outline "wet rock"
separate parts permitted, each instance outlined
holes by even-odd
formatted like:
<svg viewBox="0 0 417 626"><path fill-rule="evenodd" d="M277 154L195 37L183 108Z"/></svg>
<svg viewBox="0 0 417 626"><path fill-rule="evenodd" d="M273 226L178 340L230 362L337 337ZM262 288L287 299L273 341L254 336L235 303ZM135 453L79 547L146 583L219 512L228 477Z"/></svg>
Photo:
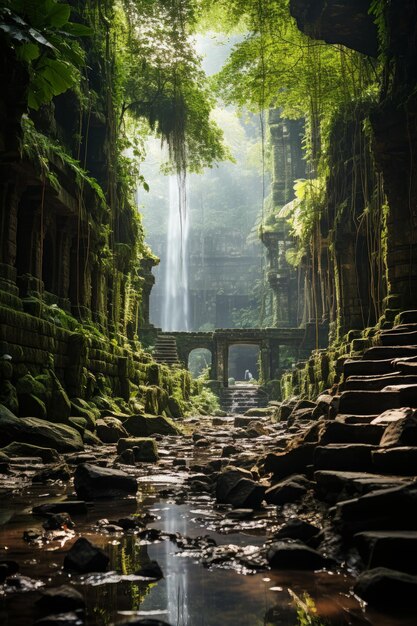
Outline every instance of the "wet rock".
<svg viewBox="0 0 417 626"><path fill-rule="evenodd" d="M412 447L408 446L401 447L397 447L377 450L372 453L372 460L375 471L385 474L394 474L406 476L416 476L417 472L417 446Z"/></svg>
<svg viewBox="0 0 417 626"><path fill-rule="evenodd" d="M139 576L141 576L155 580L158 580L164 577L162 570L157 562L157 561L152 560L142 566L136 573Z"/></svg>
<svg viewBox="0 0 417 626"><path fill-rule="evenodd" d="M27 443L13 442L1 450L10 457L40 457L44 463L48 463L59 462L61 459L59 454L55 449L32 445Z"/></svg>
<svg viewBox="0 0 417 626"><path fill-rule="evenodd" d="M225 445L222 450L222 457L229 457L238 453L240 449L235 446L231 444L227 444L229 445Z"/></svg>
<svg viewBox="0 0 417 626"><path fill-rule="evenodd" d="M120 438L129 436L127 431L120 420L114 417L107 416L102 418L101 418L96 421L96 433L100 440L105 443L116 443Z"/></svg>
<svg viewBox="0 0 417 626"><path fill-rule="evenodd" d="M2 405L0 405L0 445L5 446L15 441L26 443L46 448L52 448L60 452L73 452L83 450L83 443L80 435L76 430L64 424L55 424L33 417L19 418L15 416Z"/></svg>
<svg viewBox="0 0 417 626"><path fill-rule="evenodd" d="M129 449L133 450L135 462L156 462L158 459L158 452L155 439L144 437L132 437L130 438L123 438L118 441L117 450L120 453Z"/></svg>
<svg viewBox="0 0 417 626"><path fill-rule="evenodd" d="M274 412L275 411L275 407L258 407L256 408L252 408L247 410L244 414L245 416L258 417L267 417L271 416Z"/></svg>
<svg viewBox="0 0 417 626"><path fill-rule="evenodd" d="M17 562L9 560L0 560L0 585L6 580L6 578L15 574L19 571L19 566Z"/></svg>
<svg viewBox="0 0 417 626"><path fill-rule="evenodd" d="M68 513L56 513L48 516L47 520L41 524L45 530L58 530L63 529L65 530L74 528L74 524L71 519Z"/></svg>
<svg viewBox="0 0 417 626"><path fill-rule="evenodd" d="M66 555L64 561L64 570L72 570L79 573L98 572L106 571L109 563L109 558L103 550L93 545L87 538L80 537L73 545Z"/></svg>
<svg viewBox="0 0 417 626"><path fill-rule="evenodd" d="M331 561L312 548L309 547L300 541L288 540L282 540L272 543L267 552L267 559L270 567L274 569L297 570L315 570L322 569L329 566Z"/></svg>
<svg viewBox="0 0 417 626"><path fill-rule="evenodd" d="M287 420L289 425L296 424L299 422L311 421L312 417L312 412L313 412L312 408L294 408Z"/></svg>
<svg viewBox="0 0 417 626"><path fill-rule="evenodd" d="M316 526L303 520L297 518L295 519L290 519L274 536L274 540L289 539L299 540L307 544L316 539L321 532L321 530Z"/></svg>
<svg viewBox="0 0 417 626"><path fill-rule="evenodd" d="M110 522L116 524L124 530L133 530L142 529L145 525L143 520L142 520L136 516L128 516L130 517L122 518L118 519L117 522Z"/></svg>
<svg viewBox="0 0 417 626"><path fill-rule="evenodd" d="M301 473L305 472L305 468L313 463L313 457L316 446L314 443L307 443L280 453L270 453L265 457L264 466L265 473L271 473L277 478L283 478L292 474Z"/></svg>
<svg viewBox="0 0 417 626"><path fill-rule="evenodd" d="M174 467L179 467L183 468L186 467L187 463L185 458L175 458L172 463Z"/></svg>
<svg viewBox="0 0 417 626"><path fill-rule="evenodd" d="M102 440L98 438L96 434L91 431L87 429L83 433L82 437L84 444L95 447L95 446L99 446L103 445L103 444Z"/></svg>
<svg viewBox="0 0 417 626"><path fill-rule="evenodd" d="M124 423L125 428L129 434L138 437L147 437L154 434L167 435L178 435L182 431L175 425L173 421L162 416L153 416L135 415L128 418Z"/></svg>
<svg viewBox="0 0 417 626"><path fill-rule="evenodd" d="M48 615L39 619L34 622L34 626L82 626L84 622L80 615L75 612L67 612L65 613L60 613L56 614Z"/></svg>
<svg viewBox="0 0 417 626"><path fill-rule="evenodd" d="M77 430L83 438L84 432L85 432L87 423L85 419L80 417L69 417L68 420L68 424Z"/></svg>
<svg viewBox="0 0 417 626"><path fill-rule="evenodd" d="M136 464L135 455L132 449L126 449L118 455L115 459L115 464L134 465Z"/></svg>
<svg viewBox="0 0 417 626"><path fill-rule="evenodd" d="M9 471L10 463L10 459L4 452L0 451L0 474L4 474L8 472Z"/></svg>
<svg viewBox="0 0 417 626"><path fill-rule="evenodd" d="M49 480L53 481L57 480L66 481L71 477L71 473L69 468L66 463L62 463L51 467L46 468L38 472L32 477L32 482L37 482L44 483Z"/></svg>
<svg viewBox="0 0 417 626"><path fill-rule="evenodd" d="M39 398L33 394L18 395L19 409L19 416L24 417L35 417L42 420L46 420L47 414L45 403Z"/></svg>
<svg viewBox="0 0 417 626"><path fill-rule="evenodd" d="M417 590L417 576L413 576L405 573L381 567L369 570L360 574L354 588L356 594L372 606L387 610L393 610L397 613L405 609L414 609L415 605Z"/></svg>
<svg viewBox="0 0 417 626"><path fill-rule="evenodd" d="M385 567L390 569L397 570L411 574L417 575L417 531L390 531L370 531L359 533L354 536L354 542L358 549L362 559L368 569L379 567Z"/></svg>
<svg viewBox="0 0 417 626"><path fill-rule="evenodd" d="M236 508L249 508L256 509L260 508L265 492L265 488L252 480L251 473L237 468L232 469L227 469L218 476L216 487L216 498L218 503L229 504Z"/></svg>
<svg viewBox="0 0 417 626"><path fill-rule="evenodd" d="M402 418L391 422L386 428L380 442L381 447L417 446L417 411L413 411Z"/></svg>
<svg viewBox="0 0 417 626"><path fill-rule="evenodd" d="M198 448L201 448L210 446L211 442L207 439L205 438L201 438L196 441L194 445Z"/></svg>
<svg viewBox="0 0 417 626"><path fill-rule="evenodd" d="M295 475L296 476L291 476L267 489L265 493L265 501L270 504L281 505L297 501L307 493L306 478Z"/></svg>
<svg viewBox="0 0 417 626"><path fill-rule="evenodd" d="M100 416L100 413L98 409L84 400L80 398L72 398L70 402L71 402L71 415L75 417L81 417L85 419L87 424L87 428L92 431L94 430L96 421Z"/></svg>
<svg viewBox="0 0 417 626"><path fill-rule="evenodd" d="M382 413L376 417L372 420L372 424L379 425L387 426L392 423L403 419L412 416L416 410L408 407L403 407L401 408L388 410Z"/></svg>
<svg viewBox="0 0 417 626"><path fill-rule="evenodd" d="M331 394L324 393L319 396L316 401L316 405L312 412L313 420L322 417L322 416L327 419L332 419L334 412L333 408L335 399Z"/></svg>
<svg viewBox="0 0 417 626"><path fill-rule="evenodd" d="M28 529L23 532L23 538L25 542L31 543L35 542L42 538L42 533L37 529Z"/></svg>
<svg viewBox="0 0 417 626"><path fill-rule="evenodd" d="M231 519L242 520L248 519L252 518L254 514L254 510L249 508L245 508L240 509L238 508L227 513L227 518Z"/></svg>
<svg viewBox="0 0 417 626"><path fill-rule="evenodd" d="M120 470L100 467L96 465L82 464L77 466L74 476L74 485L78 497L90 500L102 498L106 498L125 497L131 494L136 494L138 486L136 479L132 477Z"/></svg>
<svg viewBox="0 0 417 626"><path fill-rule="evenodd" d="M85 606L85 603L83 595L73 587L69 585L62 585L62 586L45 590L35 604L36 604L37 609L41 615L48 615L58 613L64 613L73 611L84 610Z"/></svg>
<svg viewBox="0 0 417 626"><path fill-rule="evenodd" d="M316 470L358 471L371 472L373 468L372 453L377 448L367 444L329 444L325 446L318 446L315 451L313 462Z"/></svg>
<svg viewBox="0 0 417 626"><path fill-rule="evenodd" d="M59 513L67 513L72 516L80 515L84 515L88 513L88 509L85 501L77 500L66 500L53 503L48 503L36 506L32 510L33 514L47 517Z"/></svg>

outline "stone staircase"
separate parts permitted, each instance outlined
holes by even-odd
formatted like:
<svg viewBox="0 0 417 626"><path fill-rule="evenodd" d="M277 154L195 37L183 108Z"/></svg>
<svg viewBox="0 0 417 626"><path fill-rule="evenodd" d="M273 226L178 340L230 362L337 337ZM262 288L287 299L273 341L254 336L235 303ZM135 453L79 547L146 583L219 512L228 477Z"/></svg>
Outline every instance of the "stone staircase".
<svg viewBox="0 0 417 626"><path fill-rule="evenodd" d="M248 409L266 407L268 402L267 395L255 385L237 385L235 386L231 386L222 390L220 400L221 408L228 413L237 414L244 414Z"/></svg>
<svg viewBox="0 0 417 626"><path fill-rule="evenodd" d="M165 364L170 366L179 364L178 354L176 340L174 336L165 334L159 333L157 337L153 354L154 359L159 363Z"/></svg>
<svg viewBox="0 0 417 626"><path fill-rule="evenodd" d="M330 505L329 513L334 526L343 537L346 546L355 546L361 556L364 572L359 577L356 589L363 599L379 604L384 602L384 585L395 588L397 593L412 600L417 592L417 311L406 311L401 314L399 326L381 332L379 345L367 349L361 357L347 359L343 365L344 373L339 396L321 395L307 416L308 408L301 411L296 406L287 418L290 425L298 416L298 443L291 448L266 456L265 469L273 474L275 482L291 474L306 473L312 480L316 496ZM410 580L405 577L412 574L413 595L409 593Z"/></svg>

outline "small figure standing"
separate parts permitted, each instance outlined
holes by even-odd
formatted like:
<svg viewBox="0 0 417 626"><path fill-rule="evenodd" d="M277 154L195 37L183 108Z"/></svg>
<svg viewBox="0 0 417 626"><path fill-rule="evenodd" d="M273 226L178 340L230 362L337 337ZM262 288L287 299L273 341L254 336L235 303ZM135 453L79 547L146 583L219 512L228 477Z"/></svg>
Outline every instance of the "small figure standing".
<svg viewBox="0 0 417 626"><path fill-rule="evenodd" d="M245 380L249 381L253 379L253 376L249 369L247 369L245 370L245 374L244 376Z"/></svg>

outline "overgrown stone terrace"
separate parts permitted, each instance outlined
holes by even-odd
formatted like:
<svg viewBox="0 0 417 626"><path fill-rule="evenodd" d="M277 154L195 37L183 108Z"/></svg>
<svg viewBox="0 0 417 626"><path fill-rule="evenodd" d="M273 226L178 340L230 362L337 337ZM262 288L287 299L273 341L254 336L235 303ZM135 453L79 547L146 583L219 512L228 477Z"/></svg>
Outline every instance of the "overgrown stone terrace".
<svg viewBox="0 0 417 626"><path fill-rule="evenodd" d="M335 624L413 624L417 583L417 462L416 159L416 2L390 3L290 1L290 10L302 32L345 48L332 48L301 38L283 3L278 6L296 48L306 50L307 66L322 77L337 76L343 85L301 104L297 85L317 85L307 70L289 85L275 83L268 101L272 159L271 207L258 233L269 254L266 274L271 290L273 330L256 329L249 339L263 347L263 383L271 382L279 368L276 336L305 319L316 331L329 326L330 347L314 351L280 378L280 396L239 416L222 413L212 392L183 368L159 364L143 346L156 333L149 322L149 297L153 282L151 268L159 262L146 245L132 195L134 183L123 159L128 137L122 133L125 112L146 120L166 139L178 170L208 165L226 155L208 120L209 107L191 108L203 95L191 89L201 77L190 62L183 98L171 100L180 83L172 84L171 65L160 81L138 83L130 71L139 54L145 75L153 77L146 50L136 48L132 29L122 55L115 44L119 27L112 2L90 4L87 12L75 13L75 3L39 2L40 8L22 0L0 7L1 56L0 161L1 208L0 249L0 457L2 512L0 571L1 611L10 623L42 625L124 623L165 624L139 613L143 604L155 616L155 590L166 589L176 574L175 559L193 558L196 562L182 566L194 581L206 566L210 571L204 581L213 593L228 589L234 609L218 601L208 623L282 623L282 619L319 623L320 616ZM239 62L255 71L278 28L273 11L259 14L266 1L245 10L249 26L261 38L260 45L234 58L218 82L248 81L254 91L235 85L234 100L264 98L266 75L244 77ZM226 384L227 345L248 336L248 331L218 331L212 389ZM152 2L119 5L121 23L128 29L142 13L152 22ZM164 36L175 48L185 41L175 35L185 22L174 6L167 12ZM304 128L310 173L295 199L290 191L296 178L304 177L301 137ZM171 112L184 106L194 124L186 129ZM178 337L182 361L198 337ZM340 66L315 56L319 49L338 54ZM155 84L173 87L173 91L149 93L150 101L141 99ZM279 94L286 112L300 119L288 121L275 104ZM190 603L190 611L192 624L201 617L200 605ZM250 615L247 602L252 593L262 599ZM295 222L300 209L307 211L306 223ZM179 621L179 604L166 619ZM291 332L297 346L304 329ZM288 213L296 234L288 236ZM184 146L194 145L195 154L186 154ZM278 44L277 57L286 59Z"/></svg>

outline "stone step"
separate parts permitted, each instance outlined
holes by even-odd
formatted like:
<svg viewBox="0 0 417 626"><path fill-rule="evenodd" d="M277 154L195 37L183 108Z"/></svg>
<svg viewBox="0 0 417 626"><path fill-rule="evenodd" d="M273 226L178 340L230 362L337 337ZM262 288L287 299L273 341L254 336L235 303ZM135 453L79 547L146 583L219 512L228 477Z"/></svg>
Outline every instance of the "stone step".
<svg viewBox="0 0 417 626"><path fill-rule="evenodd" d="M407 332L403 331L396 333L392 332L388 333L381 333L380 339L382 346L404 346L411 347L416 345L417 341L417 331L411 331Z"/></svg>
<svg viewBox="0 0 417 626"><path fill-rule="evenodd" d="M314 478L316 482L316 493L319 498L325 502L334 503L341 500L346 500L353 497L358 497L372 491L396 487L400 484L410 484L410 479L399 476L386 476L379 474L367 472L339 471L329 470L319 470L314 473Z"/></svg>
<svg viewBox="0 0 417 626"><path fill-rule="evenodd" d="M348 359L344 362L343 369L345 379L351 376L374 375L392 374L394 370L392 359L380 359L376 360L366 359Z"/></svg>
<svg viewBox="0 0 417 626"><path fill-rule="evenodd" d="M360 497L338 503L331 511L334 517L334 522L343 534L350 535L363 531L392 529L393 530L415 530L417 526L417 487L414 483L410 485L396 487L389 489L373 491Z"/></svg>
<svg viewBox="0 0 417 626"><path fill-rule="evenodd" d="M366 349L364 353L364 358L367 360L390 360L406 357L417 357L417 345L391 345L387 346L376 346Z"/></svg>
<svg viewBox="0 0 417 626"><path fill-rule="evenodd" d="M399 389L392 387L390 392L385 388L381 391L345 391L341 393L339 404L339 412L344 414L351 413L358 415L363 415L380 414L386 410L399 407L405 405L401 403L401 398Z"/></svg>
<svg viewBox="0 0 417 626"><path fill-rule="evenodd" d="M365 565L366 569L378 567L385 567L411 574L417 574L417 531L398 530L396 531L391 530L389 531L369 531L358 533L354 536L354 542Z"/></svg>
<svg viewBox="0 0 417 626"><path fill-rule="evenodd" d="M325 429L320 438L320 445L326 445L332 443L337 444L354 443L375 445L379 445L381 438L384 433L386 426L374 424L353 424L343 423L336 421L331 421L326 423Z"/></svg>
<svg viewBox="0 0 417 626"><path fill-rule="evenodd" d="M406 311L402 311L398 316L400 324L416 324L417 322L417 310L408 310Z"/></svg>
<svg viewBox="0 0 417 626"><path fill-rule="evenodd" d="M315 470L330 470L343 471L372 472L372 452L378 448L369 444L329 444L324 446L317 446L314 453L313 462Z"/></svg>
<svg viewBox="0 0 417 626"><path fill-rule="evenodd" d="M372 453L372 460L375 471L385 474L394 474L417 477L417 447L413 446L402 446L400 447L396 447L377 450Z"/></svg>
<svg viewBox="0 0 417 626"><path fill-rule="evenodd" d="M385 387L391 385L413 384L417 384L417 369L415 376L408 375L401 375L399 372L392 376L386 375L374 377L373 376L355 377L350 377L344 382L342 387L344 391L351 390L365 390L374 391L381 390Z"/></svg>

